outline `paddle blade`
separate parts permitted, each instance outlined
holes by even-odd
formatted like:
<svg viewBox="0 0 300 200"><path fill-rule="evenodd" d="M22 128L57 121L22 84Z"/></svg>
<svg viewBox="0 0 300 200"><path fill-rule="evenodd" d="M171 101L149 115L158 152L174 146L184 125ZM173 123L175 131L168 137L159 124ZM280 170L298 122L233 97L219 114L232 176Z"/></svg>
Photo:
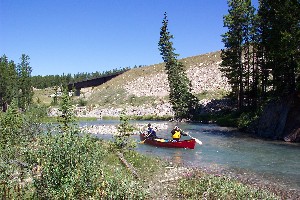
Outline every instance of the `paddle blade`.
<svg viewBox="0 0 300 200"><path fill-rule="evenodd" d="M202 143L199 139L195 138L192 138L196 140L195 141L200 145L202 145Z"/></svg>
<svg viewBox="0 0 300 200"><path fill-rule="evenodd" d="M146 140L147 139L144 140L139 142L140 144L144 144Z"/></svg>
<svg viewBox="0 0 300 200"><path fill-rule="evenodd" d="M187 135L196 141L196 143L199 143L197 144L202 145L202 143L199 139L195 138L190 135L188 134L190 133L186 133Z"/></svg>

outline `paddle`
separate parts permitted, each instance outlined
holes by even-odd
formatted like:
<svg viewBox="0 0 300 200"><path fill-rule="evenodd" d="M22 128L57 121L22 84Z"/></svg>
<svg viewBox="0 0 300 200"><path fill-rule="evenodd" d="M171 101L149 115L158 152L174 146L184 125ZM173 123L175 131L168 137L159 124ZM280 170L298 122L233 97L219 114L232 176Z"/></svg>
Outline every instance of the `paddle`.
<svg viewBox="0 0 300 200"><path fill-rule="evenodd" d="M186 134L193 139L200 145L202 145L202 142L200 140L189 135L187 131Z"/></svg>
<svg viewBox="0 0 300 200"><path fill-rule="evenodd" d="M144 143L148 138L150 134L149 135L145 134L145 138L146 137L143 141L138 142L141 144L145 144ZM139 133L142 134L142 132Z"/></svg>
<svg viewBox="0 0 300 200"><path fill-rule="evenodd" d="M149 138L144 139L144 140L139 142L140 144L144 144L144 142Z"/></svg>

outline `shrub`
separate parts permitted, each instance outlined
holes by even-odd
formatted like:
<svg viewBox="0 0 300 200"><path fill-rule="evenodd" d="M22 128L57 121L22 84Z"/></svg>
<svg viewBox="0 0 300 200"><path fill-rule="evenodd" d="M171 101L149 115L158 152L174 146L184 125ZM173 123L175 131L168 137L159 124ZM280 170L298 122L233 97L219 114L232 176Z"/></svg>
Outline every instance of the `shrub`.
<svg viewBox="0 0 300 200"><path fill-rule="evenodd" d="M104 178L102 170L101 162L100 162L105 154L102 150L100 142L86 135L82 136L69 132L62 134L55 134L57 135L50 134L43 136L41 136L37 142L38 148L32 149L28 157L29 161L32 165L40 166L41 174L34 177L35 196L41 199L81 199L94 196L99 192L104 195L103 191L105 190L106 181Z"/></svg>
<svg viewBox="0 0 300 200"><path fill-rule="evenodd" d="M239 118L238 123L238 128L242 129L242 130L248 127L249 127L250 124L258 118L258 116L256 112L245 112L244 114L243 112Z"/></svg>
<svg viewBox="0 0 300 200"><path fill-rule="evenodd" d="M130 137L131 136L134 129L134 127L128 123L129 119L125 114L125 110L124 112L123 110L120 116L120 122L121 122L118 126L118 133L114 135L114 145L117 150L125 151L131 148L134 148L136 144L135 143Z"/></svg>
<svg viewBox="0 0 300 200"><path fill-rule="evenodd" d="M42 131L40 121L41 117L45 114L45 110L40 106L36 105L32 105L28 108L26 112L19 112L16 103L12 103L8 109L6 113L0 113L0 178L1 182L0 187L0 195L2 199L26 199L30 198L30 191L32 191L32 187L28 184L24 184L24 179L28 177L30 173L30 169L25 161L24 163L25 158L24 157L26 152L30 145L41 132Z"/></svg>

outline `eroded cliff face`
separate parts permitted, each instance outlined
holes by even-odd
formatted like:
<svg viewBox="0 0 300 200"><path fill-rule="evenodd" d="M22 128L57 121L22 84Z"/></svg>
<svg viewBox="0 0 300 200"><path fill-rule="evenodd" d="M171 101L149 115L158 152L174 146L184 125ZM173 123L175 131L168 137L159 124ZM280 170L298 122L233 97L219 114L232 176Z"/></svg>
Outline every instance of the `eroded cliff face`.
<svg viewBox="0 0 300 200"><path fill-rule="evenodd" d="M291 101L290 109L287 119L284 132L284 139L285 141L294 142L300 142L300 93L294 95Z"/></svg>
<svg viewBox="0 0 300 200"><path fill-rule="evenodd" d="M276 139L283 139L289 142L300 142L300 93L296 93L286 98L282 99L278 101L269 103L265 108L262 115L258 121L256 132L258 136L267 138Z"/></svg>

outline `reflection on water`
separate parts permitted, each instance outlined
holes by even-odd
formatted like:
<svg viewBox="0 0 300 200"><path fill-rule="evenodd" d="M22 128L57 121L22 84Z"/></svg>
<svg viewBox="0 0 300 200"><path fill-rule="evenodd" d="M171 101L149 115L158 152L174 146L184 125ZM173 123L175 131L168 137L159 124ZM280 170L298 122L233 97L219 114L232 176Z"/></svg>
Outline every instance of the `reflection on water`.
<svg viewBox="0 0 300 200"><path fill-rule="evenodd" d="M181 164L198 167L209 167L213 166L230 170L238 171L242 173L252 173L270 180L287 185L291 188L300 190L300 144L292 144L276 141L269 141L247 137L230 128L220 127L214 125L194 124L183 123L178 125L185 131L188 131L191 136L196 138L204 142L201 146L197 144L194 150L187 149L159 148L143 144L138 144L137 151L146 154L157 156L166 159L171 159L174 164ZM171 138L170 132L175 124L170 122L167 130L157 132L157 136L165 138ZM99 124L103 123L110 124L118 124L120 121L99 121L90 123ZM133 122L134 123L148 123L148 121L142 122ZM135 140L139 140L138 136L134 136ZM167 123L165 122L154 122L157 123ZM183 139L187 139L190 137L185 137Z"/></svg>
<svg viewBox="0 0 300 200"><path fill-rule="evenodd" d="M177 165L183 164L182 163L182 152L180 151L176 151L174 154L172 159L174 164Z"/></svg>

